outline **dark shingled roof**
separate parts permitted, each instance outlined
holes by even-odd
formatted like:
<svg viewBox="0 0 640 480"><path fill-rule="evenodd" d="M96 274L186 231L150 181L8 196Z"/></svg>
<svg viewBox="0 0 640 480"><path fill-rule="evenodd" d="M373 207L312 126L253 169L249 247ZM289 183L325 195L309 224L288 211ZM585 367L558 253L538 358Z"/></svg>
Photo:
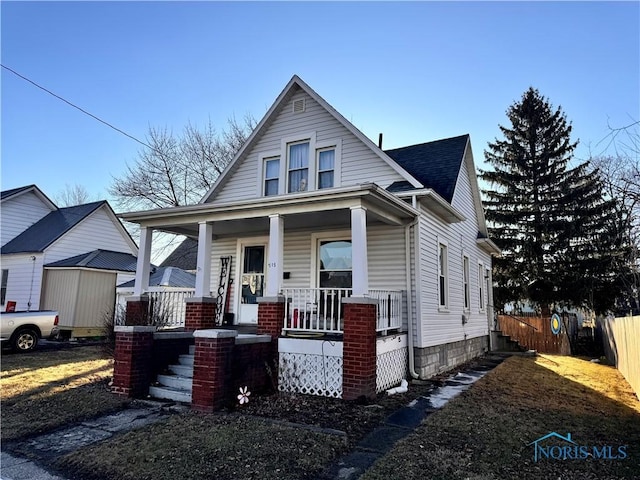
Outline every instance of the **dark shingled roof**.
<svg viewBox="0 0 640 480"><path fill-rule="evenodd" d="M37 186L33 185L29 185L12 189L0 192L0 199L3 200L17 194L35 187Z"/></svg>
<svg viewBox="0 0 640 480"><path fill-rule="evenodd" d="M129 253L111 251L98 249L90 252L65 259L47 264L46 267L81 267L105 270L110 270L128 272L136 272L137 257Z"/></svg>
<svg viewBox="0 0 640 480"><path fill-rule="evenodd" d="M59 209L50 213L6 244L1 247L1 254L42 252L51 244L93 212L107 203L105 200L91 203Z"/></svg>
<svg viewBox="0 0 640 480"><path fill-rule="evenodd" d="M187 238L161 263L162 268L172 266L180 268L184 270L196 270L197 266L197 255L198 243L195 239Z"/></svg>
<svg viewBox="0 0 640 480"><path fill-rule="evenodd" d="M451 203L455 189L456 183L469 136L465 135L385 151L385 153L427 188L431 188L448 202ZM395 192L407 191L413 189L408 182L395 182L387 188L390 192Z"/></svg>
<svg viewBox="0 0 640 480"><path fill-rule="evenodd" d="M195 274L188 272L176 267L160 267L153 270L150 275L149 282L149 286L162 286L186 288L195 288ZM132 280L117 286L120 287L133 288L136 280Z"/></svg>

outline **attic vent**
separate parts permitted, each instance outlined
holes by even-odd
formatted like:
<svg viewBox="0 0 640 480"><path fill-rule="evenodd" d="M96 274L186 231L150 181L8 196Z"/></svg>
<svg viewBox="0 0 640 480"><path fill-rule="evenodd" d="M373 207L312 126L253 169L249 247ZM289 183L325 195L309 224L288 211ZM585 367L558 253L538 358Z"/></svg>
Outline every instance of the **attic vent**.
<svg viewBox="0 0 640 480"><path fill-rule="evenodd" d="M294 100L293 105L293 113L301 113L305 111L305 100L306 99L302 98L300 99Z"/></svg>

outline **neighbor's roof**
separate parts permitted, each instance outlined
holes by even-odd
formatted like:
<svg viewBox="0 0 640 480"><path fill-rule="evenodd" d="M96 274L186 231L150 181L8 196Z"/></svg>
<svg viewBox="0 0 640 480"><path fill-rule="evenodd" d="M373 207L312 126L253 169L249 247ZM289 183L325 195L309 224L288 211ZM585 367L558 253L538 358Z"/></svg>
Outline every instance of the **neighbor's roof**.
<svg viewBox="0 0 640 480"><path fill-rule="evenodd" d="M61 268L66 267L80 267L104 270L109 270L127 272L135 272L136 268L137 258L133 255L129 253L111 251L98 249L90 252L65 259L47 264L45 267Z"/></svg>
<svg viewBox="0 0 640 480"><path fill-rule="evenodd" d="M181 244L177 246L173 252L161 263L161 267L171 267L169 266L177 267L184 270L195 270L197 267L197 258L198 242L195 240L187 237Z"/></svg>
<svg viewBox="0 0 640 480"><path fill-rule="evenodd" d="M27 229L8 243L1 247L1 254L37 252L42 252L55 241L89 215L107 203L106 201L99 201L82 205L63 208L57 210L50 213Z"/></svg>
<svg viewBox="0 0 640 480"><path fill-rule="evenodd" d="M31 191L37 196L52 210L56 209L58 207L34 184L30 184L32 185L28 185L7 190L0 192L0 201L4 201L11 198Z"/></svg>
<svg viewBox="0 0 640 480"><path fill-rule="evenodd" d="M188 288L195 288L195 274L183 270L175 267L160 267L158 268L154 268L150 275L149 282L149 286L162 286ZM118 288L133 288L136 280L132 280L119 285Z"/></svg>
<svg viewBox="0 0 640 480"><path fill-rule="evenodd" d="M385 153L395 161L404 169L423 184L425 188L432 189L448 202L452 201L459 172L462 165L469 135L465 134L460 136L384 151ZM395 193L414 189L412 185L404 180L390 185L387 190Z"/></svg>
<svg viewBox="0 0 640 480"><path fill-rule="evenodd" d="M5 199L26 191L36 187L35 185L28 185L26 186L20 187L0 192L0 199L4 200Z"/></svg>

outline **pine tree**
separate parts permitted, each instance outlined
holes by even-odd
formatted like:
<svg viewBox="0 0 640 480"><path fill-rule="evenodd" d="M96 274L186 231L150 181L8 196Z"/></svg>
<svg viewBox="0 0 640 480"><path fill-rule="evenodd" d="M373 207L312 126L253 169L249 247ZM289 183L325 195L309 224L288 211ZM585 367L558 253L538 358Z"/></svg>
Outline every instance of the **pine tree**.
<svg viewBox="0 0 640 480"><path fill-rule="evenodd" d="M571 125L560 107L556 109L535 88L530 88L506 111L512 127L499 126L504 138L489 144L484 156L494 169L482 171L480 177L493 188L483 190L491 236L502 250L502 256L494 262L495 297L497 306L512 301L528 300L544 308L553 305L594 305L594 292L609 288L611 261L606 222L613 204L604 200L602 185L597 171L590 168L588 162L569 169L569 162L578 143L571 140Z"/></svg>

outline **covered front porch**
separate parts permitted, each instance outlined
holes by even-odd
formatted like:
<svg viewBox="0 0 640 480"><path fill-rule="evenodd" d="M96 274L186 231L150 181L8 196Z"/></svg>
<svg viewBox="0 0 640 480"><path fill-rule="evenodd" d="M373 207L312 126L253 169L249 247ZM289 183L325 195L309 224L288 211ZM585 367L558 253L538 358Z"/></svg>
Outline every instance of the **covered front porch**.
<svg viewBox="0 0 640 480"><path fill-rule="evenodd" d="M177 323L188 331L215 329L251 329L258 334L271 336L280 389L352 399L363 395L369 397L405 378L407 367L407 330L412 302L410 230L419 213L409 204L371 183L361 186L262 198L258 200L212 205L206 204L122 215L124 219L141 225L140 251L133 295L127 303L127 319L135 323L148 308L148 271L154 230L197 237L196 290L186 300L184 322ZM334 387L326 388L316 382L317 378L325 382L333 378ZM327 348L327 339L335 348Z"/></svg>

